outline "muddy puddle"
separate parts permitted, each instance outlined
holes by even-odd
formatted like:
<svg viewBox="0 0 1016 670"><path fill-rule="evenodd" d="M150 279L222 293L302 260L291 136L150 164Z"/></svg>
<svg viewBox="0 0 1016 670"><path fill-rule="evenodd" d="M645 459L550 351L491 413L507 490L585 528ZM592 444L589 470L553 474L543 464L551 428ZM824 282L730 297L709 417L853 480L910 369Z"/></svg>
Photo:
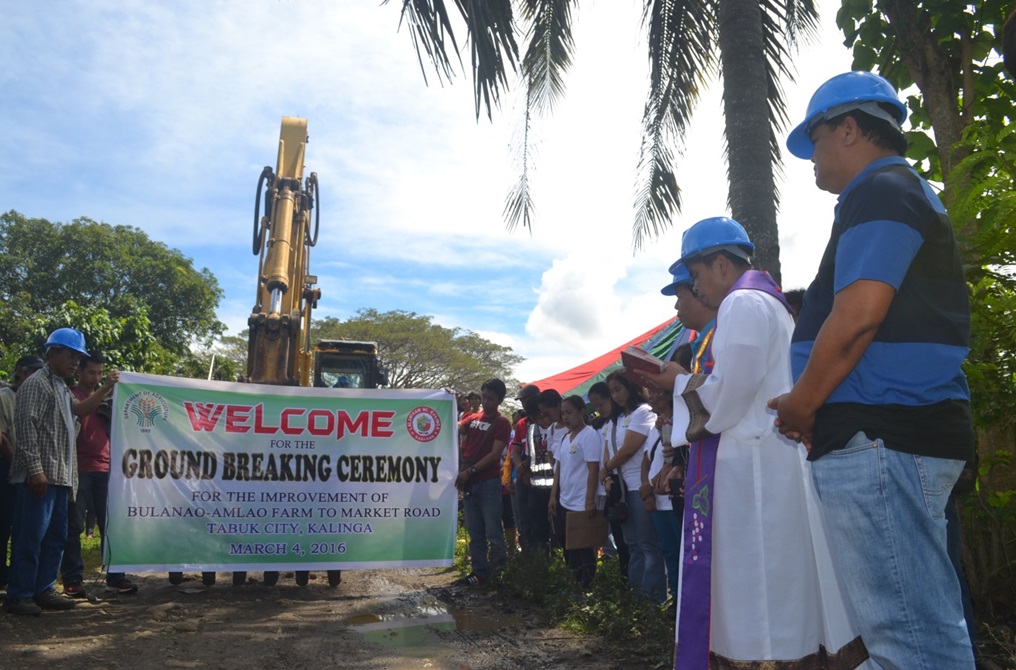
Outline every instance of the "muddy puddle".
<svg viewBox="0 0 1016 670"><path fill-rule="evenodd" d="M489 632L522 625L524 621L516 617L448 608L438 602L430 603L409 603L398 599L373 611L346 617L343 622L369 642L397 650L404 655L416 658L439 661L448 657L451 651L439 634L444 631L475 632Z"/></svg>

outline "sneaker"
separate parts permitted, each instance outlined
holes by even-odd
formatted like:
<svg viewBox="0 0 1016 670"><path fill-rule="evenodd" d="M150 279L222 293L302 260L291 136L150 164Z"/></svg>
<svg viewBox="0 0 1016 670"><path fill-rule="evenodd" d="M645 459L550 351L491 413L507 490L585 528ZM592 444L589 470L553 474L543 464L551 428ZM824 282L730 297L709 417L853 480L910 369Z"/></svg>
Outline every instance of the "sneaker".
<svg viewBox="0 0 1016 670"><path fill-rule="evenodd" d="M37 605L43 609L56 610L68 610L75 607L76 602L57 593L54 589L50 588L42 593L35 596L34 600Z"/></svg>
<svg viewBox="0 0 1016 670"><path fill-rule="evenodd" d="M455 581L453 584L463 586L479 586L486 583L487 579L476 574L474 573Z"/></svg>
<svg viewBox="0 0 1016 670"><path fill-rule="evenodd" d="M107 583L106 589L109 591L114 591L121 594L132 594L138 592L138 586L127 579L124 578L114 584Z"/></svg>
<svg viewBox="0 0 1016 670"><path fill-rule="evenodd" d="M16 615L26 615L37 616L42 613L42 608L31 599L8 599L4 601L3 611Z"/></svg>
<svg viewBox="0 0 1016 670"><path fill-rule="evenodd" d="M64 584L63 592L65 596L76 598L87 598L87 593L85 588L83 585L81 580L74 580Z"/></svg>

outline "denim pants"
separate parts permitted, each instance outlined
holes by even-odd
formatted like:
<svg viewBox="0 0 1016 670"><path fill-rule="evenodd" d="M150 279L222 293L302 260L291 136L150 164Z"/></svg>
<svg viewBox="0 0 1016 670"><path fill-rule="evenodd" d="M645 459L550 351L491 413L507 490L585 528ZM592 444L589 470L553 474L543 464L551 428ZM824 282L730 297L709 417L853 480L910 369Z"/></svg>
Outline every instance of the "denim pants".
<svg viewBox="0 0 1016 670"><path fill-rule="evenodd" d="M12 554L8 588L8 598L15 599L31 598L53 588L56 582L67 535L67 510L71 487L48 485L42 497L33 496L26 483L15 484L15 501L12 534Z"/></svg>
<svg viewBox="0 0 1016 670"><path fill-rule="evenodd" d="M964 465L962 461L914 455L888 449L881 439L872 439L859 431L843 449L828 453L813 463L814 478L827 523L834 565L841 577L860 632L872 660L883 670L960 670L974 667L969 636L965 625L958 579L947 552L945 505Z"/></svg>
<svg viewBox="0 0 1016 670"><path fill-rule="evenodd" d="M61 576L64 584L79 582L83 579L84 567L81 551L81 535L85 528L85 511L90 503L95 512L103 547L102 554L105 558L104 547L107 541L106 524L109 472L81 473L78 478L79 482L77 500L69 503L68 510L68 538L61 565ZM125 578L124 573L107 573L107 584L115 585Z"/></svg>
<svg viewBox="0 0 1016 670"><path fill-rule="evenodd" d="M492 562L494 570L502 567L506 560L506 552L504 534L502 523L502 502L501 483L499 478L473 483L463 501L465 527L469 537L469 549L472 572L485 580L492 576ZM488 549L490 557L488 561Z"/></svg>
<svg viewBox="0 0 1016 670"><path fill-rule="evenodd" d="M652 521L657 533L665 562L670 592L676 600L678 596L678 580L680 565L681 539L681 526L678 522L672 510L659 510L652 513Z"/></svg>
<svg viewBox="0 0 1016 670"><path fill-rule="evenodd" d="M651 518L651 513L646 511L637 490L629 490L625 493L628 510L628 519L622 525L624 538L629 550L629 580L633 586L655 603L660 604L666 602L667 594L665 563L659 540Z"/></svg>

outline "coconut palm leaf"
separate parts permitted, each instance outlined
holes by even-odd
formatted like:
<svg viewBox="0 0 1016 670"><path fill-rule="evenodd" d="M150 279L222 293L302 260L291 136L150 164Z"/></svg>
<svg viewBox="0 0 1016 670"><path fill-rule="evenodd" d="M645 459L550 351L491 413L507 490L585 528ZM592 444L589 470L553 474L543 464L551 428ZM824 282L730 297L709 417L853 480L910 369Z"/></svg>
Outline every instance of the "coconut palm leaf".
<svg viewBox="0 0 1016 670"><path fill-rule="evenodd" d="M633 227L634 248L641 249L647 238L657 236L670 225L671 216L680 209L680 191L674 173L673 163L675 150L680 151L680 144L705 81L715 74L716 27L715 0L647 0L642 20L647 25L650 68L650 88L643 114L642 144L636 179L635 220Z"/></svg>
<svg viewBox="0 0 1016 670"><path fill-rule="evenodd" d="M471 67L474 83L475 114L479 117L482 103L489 119L494 106L499 106L502 91L508 88L508 70L515 71L518 59L518 47L515 41L512 0L455 0L454 4L467 27L471 56ZM454 34L445 0L403 0L400 24L406 23L426 81L426 69L422 61L424 53L433 65L440 81L453 79L452 56L459 59L459 49Z"/></svg>
<svg viewBox="0 0 1016 670"><path fill-rule="evenodd" d="M507 196L504 211L506 226L510 231L520 225L531 231L535 207L530 187L531 179L530 170L535 152L532 129L533 116L552 112L556 103L564 94L564 73L572 63L574 48L571 26L573 0L521 0L520 13L527 25L528 46L522 61L521 72L525 89L525 105L521 130L513 144L515 150L514 163L521 174Z"/></svg>

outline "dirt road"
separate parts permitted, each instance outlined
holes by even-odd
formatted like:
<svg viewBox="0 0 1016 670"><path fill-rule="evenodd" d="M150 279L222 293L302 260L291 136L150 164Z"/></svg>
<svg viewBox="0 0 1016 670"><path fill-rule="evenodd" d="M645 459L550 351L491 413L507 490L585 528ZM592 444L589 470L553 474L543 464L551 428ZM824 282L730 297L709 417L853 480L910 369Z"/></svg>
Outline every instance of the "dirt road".
<svg viewBox="0 0 1016 670"><path fill-rule="evenodd" d="M610 658L602 643L557 629L544 629L529 610L499 598L491 591L452 586L456 574L450 570L347 571L339 588L329 589L324 573L313 574L309 586L301 588L286 574L276 587L268 588L251 580L246 586L232 587L229 573L219 573L217 584L207 589L196 574L178 586L170 585L165 575L138 576L139 593L127 596L108 595L100 585L90 585L90 592L100 597L95 602L83 601L70 612L47 612L39 617L17 617L0 613L0 666L6 670L129 668L133 670L172 668L231 668L281 670L316 667L362 669L433 668L463 670L524 669L597 670L630 667L622 658Z"/></svg>

